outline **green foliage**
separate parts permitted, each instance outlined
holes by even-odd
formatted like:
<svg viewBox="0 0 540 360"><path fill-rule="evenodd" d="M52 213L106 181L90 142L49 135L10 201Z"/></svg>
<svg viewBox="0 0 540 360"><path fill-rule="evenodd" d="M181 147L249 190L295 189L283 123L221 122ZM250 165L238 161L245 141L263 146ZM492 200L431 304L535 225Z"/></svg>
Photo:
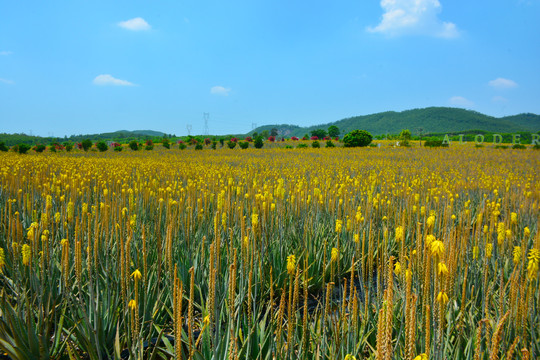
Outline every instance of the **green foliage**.
<svg viewBox="0 0 540 360"><path fill-rule="evenodd" d="M73 147L73 143L69 142L64 142L63 144L67 152L68 152L72 151Z"/></svg>
<svg viewBox="0 0 540 360"><path fill-rule="evenodd" d="M195 147L195 150L203 150L203 145L201 143L197 143Z"/></svg>
<svg viewBox="0 0 540 360"><path fill-rule="evenodd" d="M19 144L17 148L17 151L21 154L26 154L31 148L31 146L27 144Z"/></svg>
<svg viewBox="0 0 540 360"><path fill-rule="evenodd" d="M285 149L293 149L293 146L289 145L287 145L286 144Z"/></svg>
<svg viewBox="0 0 540 360"><path fill-rule="evenodd" d="M162 144L164 148L169 149L170 149L170 143L168 138L166 137L165 136L162 140Z"/></svg>
<svg viewBox="0 0 540 360"><path fill-rule="evenodd" d="M371 143L372 139L372 135L368 132L364 130L354 130L344 136L343 141L345 147L363 147L367 146Z"/></svg>
<svg viewBox="0 0 540 360"><path fill-rule="evenodd" d="M186 149L187 145L184 143L180 143L179 145L179 149L182 150ZM202 144L201 146L201 151L202 149Z"/></svg>
<svg viewBox="0 0 540 360"><path fill-rule="evenodd" d="M308 145L304 143L301 143L297 145L297 148L308 148Z"/></svg>
<svg viewBox="0 0 540 360"><path fill-rule="evenodd" d="M434 138L429 138L425 140L423 146L426 147L448 147L448 144L443 144L443 140L442 139Z"/></svg>
<svg viewBox="0 0 540 360"><path fill-rule="evenodd" d="M230 149L234 149L236 147L237 143L229 140L227 143L227 145L229 148Z"/></svg>
<svg viewBox="0 0 540 360"><path fill-rule="evenodd" d="M327 136L327 134L326 130L322 129L315 129L310 132L311 134L311 136L316 136L320 139L322 139Z"/></svg>
<svg viewBox="0 0 540 360"><path fill-rule="evenodd" d="M512 149L526 149L526 146L522 144L514 144L512 147Z"/></svg>
<svg viewBox="0 0 540 360"><path fill-rule="evenodd" d="M315 141L312 142L311 146L314 148L320 148L320 144L319 142L315 140Z"/></svg>
<svg viewBox="0 0 540 360"><path fill-rule="evenodd" d="M241 149L247 149L249 146L249 142L246 141L242 142L243 141L239 142L239 145Z"/></svg>
<svg viewBox="0 0 540 360"><path fill-rule="evenodd" d="M96 145L97 149L101 152L107 151L108 150L108 146L106 142L104 141L100 141L96 143Z"/></svg>
<svg viewBox="0 0 540 360"><path fill-rule="evenodd" d="M254 141L254 147L258 149L262 148L264 146L263 137L261 136L257 136Z"/></svg>
<svg viewBox="0 0 540 360"><path fill-rule="evenodd" d="M123 151L123 146L119 145L121 146L118 146L114 147L114 151L119 152Z"/></svg>
<svg viewBox="0 0 540 360"><path fill-rule="evenodd" d="M410 130L406 129L404 129L400 132L399 137L401 141L400 145L403 146L410 146L409 140L410 142L411 138L411 134Z"/></svg>
<svg viewBox="0 0 540 360"><path fill-rule="evenodd" d="M134 151L140 150L139 149L138 142L135 140L133 140L129 142L129 148Z"/></svg>
<svg viewBox="0 0 540 360"><path fill-rule="evenodd" d="M42 144L40 144L35 147L35 151L38 153L42 153L46 148L46 146Z"/></svg>
<svg viewBox="0 0 540 360"><path fill-rule="evenodd" d="M212 140L211 147L214 151L215 150L216 150L217 145L217 141L214 140L213 142Z"/></svg>
<svg viewBox="0 0 540 360"><path fill-rule="evenodd" d="M327 140L326 143L325 147L327 148L331 148L335 147L335 145L331 140Z"/></svg>
<svg viewBox="0 0 540 360"><path fill-rule="evenodd" d="M81 144L82 144L83 150L86 151L91 148L93 144L91 140L90 139L87 139L83 140Z"/></svg>
<svg viewBox="0 0 540 360"><path fill-rule="evenodd" d="M2 141L1 143L0 141L0 151L6 152L10 149L4 144L6 143Z"/></svg>
<svg viewBox="0 0 540 360"><path fill-rule="evenodd" d="M331 125L328 129L328 135L332 138L338 137L340 135L340 131L338 127L334 125Z"/></svg>
<svg viewBox="0 0 540 360"><path fill-rule="evenodd" d="M278 136L278 129L276 128L272 128L270 132L270 136L278 137L276 136Z"/></svg>

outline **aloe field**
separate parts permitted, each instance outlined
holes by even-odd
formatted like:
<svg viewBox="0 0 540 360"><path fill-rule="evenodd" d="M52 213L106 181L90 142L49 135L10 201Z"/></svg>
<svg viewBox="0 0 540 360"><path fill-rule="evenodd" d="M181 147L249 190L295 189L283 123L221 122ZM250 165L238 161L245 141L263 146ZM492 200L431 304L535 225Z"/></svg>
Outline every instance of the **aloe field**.
<svg viewBox="0 0 540 360"><path fill-rule="evenodd" d="M12 152L0 154L0 357L15 359L397 359L534 359L540 356L540 232L540 152L533 150L496 149L461 146L446 148L383 148L229 149L84 152L80 151L20 155Z"/></svg>

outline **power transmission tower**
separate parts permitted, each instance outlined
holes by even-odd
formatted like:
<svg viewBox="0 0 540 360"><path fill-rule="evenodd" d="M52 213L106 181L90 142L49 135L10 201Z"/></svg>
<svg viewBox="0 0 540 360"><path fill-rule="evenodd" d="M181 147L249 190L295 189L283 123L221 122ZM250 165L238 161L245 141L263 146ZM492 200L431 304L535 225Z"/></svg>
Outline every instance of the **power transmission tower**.
<svg viewBox="0 0 540 360"><path fill-rule="evenodd" d="M204 123L204 135L209 135L209 131L208 122L210 114L208 113L203 113Z"/></svg>
<svg viewBox="0 0 540 360"><path fill-rule="evenodd" d="M186 127L188 132L188 136L192 135L191 134L192 126L193 125L190 124L186 125Z"/></svg>

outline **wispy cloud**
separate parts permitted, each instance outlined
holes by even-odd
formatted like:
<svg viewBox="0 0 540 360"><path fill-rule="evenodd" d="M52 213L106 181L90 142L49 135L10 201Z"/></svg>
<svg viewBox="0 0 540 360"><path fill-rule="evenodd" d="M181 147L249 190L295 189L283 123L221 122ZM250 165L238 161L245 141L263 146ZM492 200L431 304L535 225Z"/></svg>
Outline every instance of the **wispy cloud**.
<svg viewBox="0 0 540 360"><path fill-rule="evenodd" d="M105 86L109 85L116 86L132 86L136 85L128 81L115 78L112 76L108 74L101 74L103 75L98 75L92 82L96 85Z"/></svg>
<svg viewBox="0 0 540 360"><path fill-rule="evenodd" d="M454 96L449 99L449 103L456 106L463 107L470 107L474 106L474 102L461 96Z"/></svg>
<svg viewBox="0 0 540 360"><path fill-rule="evenodd" d="M141 17L137 17L126 21L122 21L118 23L118 27L119 26L126 29L134 31L138 31L151 30L151 26Z"/></svg>
<svg viewBox="0 0 540 360"><path fill-rule="evenodd" d="M0 51L0 56L5 56L13 54L13 52L11 51Z"/></svg>
<svg viewBox="0 0 540 360"><path fill-rule="evenodd" d="M11 80L0 78L0 82L6 84L11 85L15 84L15 82Z"/></svg>
<svg viewBox="0 0 540 360"><path fill-rule="evenodd" d="M514 88L518 86L518 84L512 80L503 78L497 78L497 79L489 81L488 85L496 89L505 89Z"/></svg>
<svg viewBox="0 0 540 360"><path fill-rule="evenodd" d="M439 19L438 15L441 11L441 5L438 0L381 0L380 4L384 12L381 22L376 26L367 28L368 32L381 33L391 36L412 35L426 35L444 38L455 38L459 36L459 32L455 24L450 22L445 22Z"/></svg>
<svg viewBox="0 0 540 360"><path fill-rule="evenodd" d="M231 90L230 88L226 88L222 86L215 86L210 89L210 93L213 94L224 96L228 96Z"/></svg>

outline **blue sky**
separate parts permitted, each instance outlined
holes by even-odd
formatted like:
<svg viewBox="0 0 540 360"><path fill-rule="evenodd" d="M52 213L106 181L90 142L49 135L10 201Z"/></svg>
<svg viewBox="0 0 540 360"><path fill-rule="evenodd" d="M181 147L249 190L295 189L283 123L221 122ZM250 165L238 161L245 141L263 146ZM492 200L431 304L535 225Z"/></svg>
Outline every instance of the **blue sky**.
<svg viewBox="0 0 540 360"><path fill-rule="evenodd" d="M351 116L432 106L462 107L495 116L511 115L524 112L540 113L540 0L428 0L242 1L238 0L140 1L63 0L27 1L0 0L0 132L19 132L59 136L121 130L152 129L180 135L187 135L187 124L192 126L191 134L202 134L204 130L203 112L210 114L208 123L210 134L245 133L256 125L289 123L304 126L326 123Z"/></svg>

